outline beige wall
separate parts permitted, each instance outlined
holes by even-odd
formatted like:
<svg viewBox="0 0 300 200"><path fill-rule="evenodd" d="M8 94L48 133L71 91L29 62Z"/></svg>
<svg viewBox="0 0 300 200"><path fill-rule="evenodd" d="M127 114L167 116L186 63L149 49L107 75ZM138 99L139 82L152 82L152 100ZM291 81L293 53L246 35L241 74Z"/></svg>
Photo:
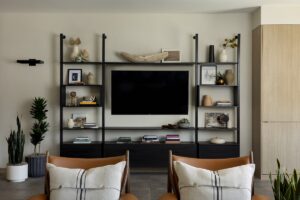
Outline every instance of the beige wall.
<svg viewBox="0 0 300 200"><path fill-rule="evenodd" d="M7 146L5 138L9 133L10 129L15 128L15 119L17 114L22 115L23 128L27 136L25 150L25 155L32 152L33 148L29 141L29 133L32 122L29 113L32 98L36 96L45 96L49 102L49 120L51 127L42 145L42 151L49 150L53 154L58 154L59 128L59 39L58 35L62 32L69 36L80 36L83 43L82 47L89 49L94 60L100 52L98 42L99 36L103 31L108 35L107 46L107 60L113 61L118 60L116 53L120 51L125 51L133 53L141 53L158 52L161 48L180 49L184 62L193 59L193 43L192 34L199 33L200 60L204 61L206 57L206 49L209 44L220 45L224 37L230 37L235 33L241 33L242 37L241 62L241 154L247 154L251 147L251 27L252 27L250 14L129 14L0 14L0 88L1 94L0 113L1 117L0 124L0 167L4 167L7 162ZM129 117L111 116L109 108L106 112L108 116L107 124L112 125L127 124L134 122L140 125L158 126L164 123L174 123L182 117L189 117L193 122L193 109L189 110L189 116L133 116ZM25 65L16 64L15 60L24 58L35 58L44 60L46 64L35 67L29 67ZM192 133L185 133L181 133L184 140L192 139ZM118 137L121 133L111 134L110 140ZM145 133L125 133L137 137ZM202 137L210 137L211 135Z"/></svg>

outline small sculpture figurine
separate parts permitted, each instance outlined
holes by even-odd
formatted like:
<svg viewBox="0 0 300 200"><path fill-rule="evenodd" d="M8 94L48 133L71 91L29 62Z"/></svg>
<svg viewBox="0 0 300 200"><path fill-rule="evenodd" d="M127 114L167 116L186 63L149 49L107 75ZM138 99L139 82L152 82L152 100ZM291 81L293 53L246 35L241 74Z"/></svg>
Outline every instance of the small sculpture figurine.
<svg viewBox="0 0 300 200"><path fill-rule="evenodd" d="M73 48L72 52L70 56L71 60L75 61L80 52L79 47L79 46L81 43L81 42L80 38L75 38L77 39L71 38L70 39L69 43Z"/></svg>
<svg viewBox="0 0 300 200"><path fill-rule="evenodd" d="M76 93L77 92L74 91L70 92L70 100L71 98L70 102L70 106L77 106L77 100Z"/></svg>

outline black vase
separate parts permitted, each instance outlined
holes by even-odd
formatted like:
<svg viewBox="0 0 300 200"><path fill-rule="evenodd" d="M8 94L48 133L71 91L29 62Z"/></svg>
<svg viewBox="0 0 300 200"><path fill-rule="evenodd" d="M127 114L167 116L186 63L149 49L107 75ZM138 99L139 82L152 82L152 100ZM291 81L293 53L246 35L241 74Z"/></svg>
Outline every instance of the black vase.
<svg viewBox="0 0 300 200"><path fill-rule="evenodd" d="M214 45L209 45L209 61L210 63L214 63L215 61L214 49Z"/></svg>
<svg viewBox="0 0 300 200"><path fill-rule="evenodd" d="M29 177L41 177L45 175L46 165L46 158L47 158L46 154L41 154L37 155L33 155L27 156L26 155L25 160L28 164L28 173Z"/></svg>

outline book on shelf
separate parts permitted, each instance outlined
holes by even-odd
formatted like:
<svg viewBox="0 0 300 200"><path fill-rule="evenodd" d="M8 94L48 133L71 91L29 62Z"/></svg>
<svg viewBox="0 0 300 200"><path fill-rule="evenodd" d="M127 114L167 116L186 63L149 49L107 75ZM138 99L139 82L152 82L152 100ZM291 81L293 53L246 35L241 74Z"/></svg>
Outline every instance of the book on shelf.
<svg viewBox="0 0 300 200"><path fill-rule="evenodd" d="M91 143L91 139L90 141L89 137L76 137L73 141L74 144L87 144Z"/></svg>
<svg viewBox="0 0 300 200"><path fill-rule="evenodd" d="M78 104L83 105L96 105L97 103L98 102L90 101L82 101Z"/></svg>
<svg viewBox="0 0 300 200"><path fill-rule="evenodd" d="M158 136L154 135L144 135L142 138L142 143L158 143L159 141L159 140Z"/></svg>
<svg viewBox="0 0 300 200"><path fill-rule="evenodd" d="M95 124L97 123L85 123L83 124L84 128L97 128L99 127Z"/></svg>
<svg viewBox="0 0 300 200"><path fill-rule="evenodd" d="M116 143L118 144L131 143L132 142L131 137L119 137Z"/></svg>
<svg viewBox="0 0 300 200"><path fill-rule="evenodd" d="M170 134L166 135L165 143L168 144L175 144L180 143L180 138L179 134Z"/></svg>
<svg viewBox="0 0 300 200"><path fill-rule="evenodd" d="M218 106L232 106L233 105L231 101L216 101L215 105Z"/></svg>
<svg viewBox="0 0 300 200"><path fill-rule="evenodd" d="M171 141L167 140L166 139L165 144L179 144L180 142L180 140Z"/></svg>

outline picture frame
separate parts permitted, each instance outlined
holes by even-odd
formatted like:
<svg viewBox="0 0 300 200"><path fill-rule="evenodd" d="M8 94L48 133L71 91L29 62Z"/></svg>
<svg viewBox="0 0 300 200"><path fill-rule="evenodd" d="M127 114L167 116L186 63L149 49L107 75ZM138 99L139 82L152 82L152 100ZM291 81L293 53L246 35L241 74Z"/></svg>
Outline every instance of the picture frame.
<svg viewBox="0 0 300 200"><path fill-rule="evenodd" d="M227 113L214 113L208 112L210 113L205 113L205 128L228 128L229 116L229 114Z"/></svg>
<svg viewBox="0 0 300 200"><path fill-rule="evenodd" d="M215 85L216 83L217 67L215 66L202 66L201 69L201 84L204 85Z"/></svg>
<svg viewBox="0 0 300 200"><path fill-rule="evenodd" d="M181 60L181 52L177 49L162 49L162 52L168 52L168 57L167 57L161 61L164 63L171 62L180 62Z"/></svg>
<svg viewBox="0 0 300 200"><path fill-rule="evenodd" d="M82 81L82 69L68 69L68 84L80 84Z"/></svg>

